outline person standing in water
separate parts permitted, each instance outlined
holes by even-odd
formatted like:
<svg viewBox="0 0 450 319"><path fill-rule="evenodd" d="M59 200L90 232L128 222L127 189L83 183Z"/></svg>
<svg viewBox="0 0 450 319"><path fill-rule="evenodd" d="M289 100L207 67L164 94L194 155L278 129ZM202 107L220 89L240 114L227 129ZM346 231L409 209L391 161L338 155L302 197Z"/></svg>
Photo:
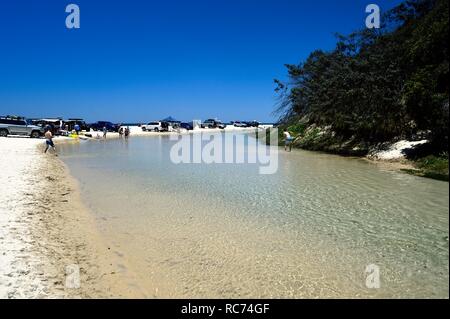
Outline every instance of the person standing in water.
<svg viewBox="0 0 450 319"><path fill-rule="evenodd" d="M48 150L51 146L56 156L56 148L53 141L53 136L51 132L51 130L46 130L45 135L46 143L46 147L44 153L47 153Z"/></svg>
<svg viewBox="0 0 450 319"><path fill-rule="evenodd" d="M118 132L119 134L119 136L121 139L124 133L124 131L123 127L120 127Z"/></svg>
<svg viewBox="0 0 450 319"><path fill-rule="evenodd" d="M284 130L283 134L285 139L285 150L286 152L289 146L289 152L293 151L292 150L292 143L294 139L293 138L288 130Z"/></svg>
<svg viewBox="0 0 450 319"><path fill-rule="evenodd" d="M103 127L103 138L106 139L107 137L107 128L105 127Z"/></svg>
<svg viewBox="0 0 450 319"><path fill-rule="evenodd" d="M128 126L127 126L124 133L126 139L128 139L128 138L130 134L130 130Z"/></svg>
<svg viewBox="0 0 450 319"><path fill-rule="evenodd" d="M74 129L76 133L76 135L80 135L79 134L81 130L80 125L79 124L75 124L74 127Z"/></svg>

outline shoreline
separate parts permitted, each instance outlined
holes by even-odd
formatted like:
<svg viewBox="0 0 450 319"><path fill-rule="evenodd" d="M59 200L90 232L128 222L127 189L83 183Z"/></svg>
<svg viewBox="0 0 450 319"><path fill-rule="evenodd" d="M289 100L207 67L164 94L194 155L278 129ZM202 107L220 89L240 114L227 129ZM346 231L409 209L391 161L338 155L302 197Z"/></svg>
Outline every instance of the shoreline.
<svg viewBox="0 0 450 319"><path fill-rule="evenodd" d="M96 218L83 203L79 183L62 160L52 154L43 154L44 139L16 138L0 138L0 150L3 160L0 164L0 176L6 183L5 189L0 196L0 244L2 257L0 261L0 298L151 298L156 296L145 290L140 283L139 275L134 273L125 258L118 255L99 230ZM66 286L67 273L65 268L72 265L79 267L81 288L71 289ZM408 167L408 163L354 157L376 165L380 165L389 170L397 170ZM55 145L79 141L71 138L59 137L55 139Z"/></svg>
<svg viewBox="0 0 450 319"><path fill-rule="evenodd" d="M0 232L0 242L2 258L0 265L0 298L132 298L144 297L148 294L138 286L135 276L123 265L124 261L116 258L97 229L95 218L84 205L81 199L77 180L71 175L67 166L58 158L52 154L43 154L43 139L7 138L0 140L0 153L4 157L0 168L2 180L7 182L0 198L1 207ZM73 267L79 270L79 287L71 286L68 281ZM57 139L56 144L69 141Z"/></svg>
<svg viewBox="0 0 450 319"><path fill-rule="evenodd" d="M127 265L127 261L114 253L97 228L95 217L84 204L81 198L78 182L64 162L52 154L52 149L47 154L43 153L45 140L12 136L0 139L0 152L2 159L0 166L0 176L5 190L0 196L0 251L2 257L0 261L0 299L21 298L142 298L155 296L144 290L138 283L138 278ZM75 265L80 271L80 287L74 289L66 287L69 268ZM159 136L179 133L164 133L144 132L136 126L130 136ZM55 146L65 143L79 143L79 138L63 137L54 137ZM108 133L107 139L119 138L118 133ZM88 141L104 140L95 138L97 131ZM235 131L248 131L243 128ZM223 130L206 130L211 132Z"/></svg>
<svg viewBox="0 0 450 319"><path fill-rule="evenodd" d="M182 264L183 260L191 262L197 260L191 256L184 258L176 251L171 251L170 249L175 242L173 238L183 238L184 240L189 239L189 242L197 242L191 237L192 235L175 231L183 229L169 223L165 220L165 216L175 217L170 212L175 211L179 208L170 209L171 206L159 205L161 196L158 191L157 196L144 204L145 202L140 203L140 197L133 197L127 194L123 196L118 196L119 199L116 203L113 199L118 193L109 191L96 193L90 190L103 189L104 186L107 190L107 186L110 182L112 186L120 183L121 174L117 175L118 179L113 178L112 173L110 178L109 173L113 169L118 167L106 165L107 169L102 173L103 177L100 175L96 178L92 179L87 176L96 176L96 172L91 169L87 171L82 171L83 167L97 168L96 159L84 161L85 155L89 158L95 155L97 147L93 144L89 145L85 144L90 151L86 150L88 152L82 155L80 166L74 163L73 165L75 176L80 176L83 186L82 191L83 191L82 195L87 195L82 199L86 199L86 203L92 205L92 210L98 218L97 220L101 230L105 237L110 241L115 243L114 250L130 259L130 264L138 275L142 275L142 283L150 291L154 290L155 286L160 291L156 290L156 294L162 297L169 298L183 293L182 289L176 290L182 286L179 287L168 279L180 278L174 282L182 282L183 277L188 282L190 281L186 279L191 279L192 275L185 277L181 276L177 277L177 264ZM403 180L403 178L396 173L391 174L384 169L377 169L377 167L372 165L367 165L362 161L352 161L352 159L359 159L355 157L353 158L349 158L351 161L344 160L336 158L335 160L344 164L346 166L354 167L363 175L356 175L359 182L360 177L366 176L364 171L372 171L379 176L393 176L394 181ZM207 219L203 222L201 218L198 219L199 223L197 227L192 227L192 223L197 221L197 218L186 220L187 224L194 229L200 229L203 231L201 232L218 234L220 232L208 230L205 223ZM154 231L150 231L144 226L141 230L139 225L147 225L151 225L156 226L155 229L159 228L164 229L164 224L173 225L160 233ZM153 215L157 216L155 210L151 207L169 207L166 212L157 218L151 219ZM405 177L406 181L418 185L428 182L417 179ZM393 196L389 202L400 204L405 197L401 196ZM174 196L174 193L170 192L170 197L167 199L174 201L189 202L185 200L181 200L182 197ZM138 189L124 183L124 187L132 193L139 193ZM134 219L140 221L139 217L147 216L147 214L151 216L145 219L144 219L142 223L138 222L133 228ZM196 290L192 289L188 283L184 283L186 291L189 291L199 293ZM210 296L223 297L221 294L218 295L212 294L204 294L194 295L198 297ZM110 147L104 147L114 152L116 143L105 143L104 144L109 144ZM373 199L363 191L362 193L364 198L370 203ZM311 159L314 163L316 157L320 158L322 155L311 153ZM365 211L367 206L357 205L356 211L360 210ZM140 142L146 144L147 139L140 139L136 138L136 143ZM183 220L183 215L176 215L177 219L180 218L179 222ZM162 244L159 242L164 241L164 238L168 239L168 244ZM225 256L234 256L235 252L231 251ZM189 212L190 211L187 204L183 211ZM197 207L201 212L207 212L209 209L201 209ZM375 171L379 171L379 170L383 171L382 175L378 175ZM361 186L364 191L366 182L364 181ZM361 263L361 271L363 271L365 264ZM177 293L174 295L167 294L168 291ZM125 215L127 216L122 216L121 212L130 212ZM315 258L304 258L304 260L315 260ZM158 248L166 247L158 252L156 248ZM195 266L189 266L188 269L195 269ZM274 243L277 241L269 240L268 243ZM142 207L144 207L143 213L139 213ZM215 225L222 225L221 222L216 222ZM385 220L389 220L390 216L386 216ZM161 203L167 202L169 200L162 200ZM214 264L209 264L209 266L214 268ZM203 264L204 260L200 259L199 261ZM122 205L121 203L128 203L129 199L129 204ZM222 240L219 242L227 242L227 240ZM72 160L67 163L72 165ZM276 270L271 273L276 275ZM164 234L170 234L166 238ZM194 251L198 246L194 245ZM366 260L372 261L372 257ZM316 267L322 270L326 268ZM96 179L101 182L97 184ZM193 213L189 213L185 215L188 216ZM309 278L312 276L305 276L305 278ZM361 200L362 204L365 205L363 200ZM72 152L68 152L69 157ZM333 247L333 242L329 244ZM344 244L341 248L346 248ZM171 276L169 271L173 271ZM167 280L165 275L169 275ZM368 185L371 185L370 179ZM210 242L211 238L210 239L205 242ZM325 248L330 245L325 245L324 248ZM177 288L177 289L169 290L172 288ZM242 270L246 267L243 265ZM298 156L294 156L294 160ZM137 212L135 216L133 212ZM211 256L208 252L207 256ZM188 297L193 295L189 295L185 295ZM248 295L252 297L256 295ZM139 244L134 244L135 241ZM214 292L214 289L209 290ZM151 175L155 174L153 171ZM227 251L224 249L220 251ZM166 267L170 269L165 270ZM402 210L399 211L403 214ZM297 154L301 156L301 153ZM331 298L333 295L329 295ZM99 163L102 167L104 166ZM166 252L171 252L166 254ZM163 267L162 269L158 267Z"/></svg>
<svg viewBox="0 0 450 319"><path fill-rule="evenodd" d="M440 173L432 175L428 174L426 170L417 167L419 162L412 160L410 160L404 157L392 158L380 158L370 155L353 155L342 153L334 152L323 150L313 150L305 148L298 146L294 146L293 149L317 153L321 153L331 155L333 155L345 158L350 158L362 160L370 164L376 165L388 170L417 177L431 179L446 182L448 183L448 172L445 174Z"/></svg>

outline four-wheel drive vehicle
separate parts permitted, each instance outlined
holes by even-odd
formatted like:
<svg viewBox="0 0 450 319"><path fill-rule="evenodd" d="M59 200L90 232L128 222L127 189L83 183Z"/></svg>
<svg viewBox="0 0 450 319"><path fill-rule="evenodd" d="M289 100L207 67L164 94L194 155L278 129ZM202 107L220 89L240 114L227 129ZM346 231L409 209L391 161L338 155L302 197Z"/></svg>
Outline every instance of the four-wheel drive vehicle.
<svg viewBox="0 0 450 319"><path fill-rule="evenodd" d="M90 130L90 128L83 119L69 119L66 121L64 121L65 129L68 131L72 131L75 129L75 125L79 125L81 131L84 131L89 132Z"/></svg>
<svg viewBox="0 0 450 319"><path fill-rule="evenodd" d="M245 124L249 127L259 127L260 125L260 123L256 121L252 121L248 122L245 122Z"/></svg>
<svg viewBox="0 0 450 319"><path fill-rule="evenodd" d="M106 128L108 132L118 132L120 127L120 126L111 122L105 121L98 121L98 122L91 124L90 127L93 131L102 131L104 127L105 128Z"/></svg>
<svg viewBox="0 0 450 319"><path fill-rule="evenodd" d="M157 132L164 131L163 124L162 122L151 122L145 125L142 125L141 127L143 131L152 131Z"/></svg>
<svg viewBox="0 0 450 319"><path fill-rule="evenodd" d="M188 130L193 130L194 128L192 124L188 123L182 123L178 126L181 128L190 131Z"/></svg>
<svg viewBox="0 0 450 319"><path fill-rule="evenodd" d="M5 137L9 135L20 135L29 136L33 138L39 138L44 132L44 128L35 125L31 125L27 124L27 122L24 118L8 117L0 117L0 136Z"/></svg>
<svg viewBox="0 0 450 319"><path fill-rule="evenodd" d="M209 119L205 121L201 124L202 129L203 128L216 128L225 129L226 125L221 122L221 121L213 119Z"/></svg>
<svg viewBox="0 0 450 319"><path fill-rule="evenodd" d="M248 126L248 124L246 122L236 121L233 123L234 127L247 128Z"/></svg>
<svg viewBox="0 0 450 319"><path fill-rule="evenodd" d="M51 131L53 135L60 135L63 128L64 124L63 120L60 118L56 118L54 119L33 119L26 121L30 124L38 126L44 128L44 131L49 130Z"/></svg>

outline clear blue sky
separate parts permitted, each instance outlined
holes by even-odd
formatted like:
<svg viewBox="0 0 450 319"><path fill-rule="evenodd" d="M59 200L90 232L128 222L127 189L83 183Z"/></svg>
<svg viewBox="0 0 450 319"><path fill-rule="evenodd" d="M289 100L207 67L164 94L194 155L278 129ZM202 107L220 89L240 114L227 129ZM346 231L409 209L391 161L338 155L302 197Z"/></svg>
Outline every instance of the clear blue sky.
<svg viewBox="0 0 450 319"><path fill-rule="evenodd" d="M376 3L386 10L398 4L400 0L319 0L309 1L291 0L210 0L206 1L82 0L59 1L50 0L2 1L0 8L0 115L13 114L34 117L46 116L81 117L89 121L104 120L131 122L146 122L171 115L182 120L202 119L217 117L225 121L240 119L247 120L273 121L271 114L275 104L273 78L285 78L284 64L301 62L314 49L333 49L335 42L334 32L347 33L364 26L366 4ZM81 11L81 30L68 30L65 26L65 6L70 3L78 4Z"/></svg>

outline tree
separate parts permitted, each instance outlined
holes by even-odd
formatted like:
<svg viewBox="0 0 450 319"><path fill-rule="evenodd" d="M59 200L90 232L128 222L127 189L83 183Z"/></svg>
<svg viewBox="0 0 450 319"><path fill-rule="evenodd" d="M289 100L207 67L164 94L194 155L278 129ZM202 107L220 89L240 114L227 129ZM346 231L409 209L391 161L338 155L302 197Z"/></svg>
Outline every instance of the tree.
<svg viewBox="0 0 450 319"><path fill-rule="evenodd" d="M301 119L311 124L330 127L342 137L353 137L371 143L390 140L396 137L409 137L419 130L432 132L431 137L438 148L446 150L448 143L448 0L415 0L405 2L388 12L383 18L383 28L379 30L362 30L347 36L339 35L336 47L332 52L315 51L300 65L286 65L289 80L286 84L276 80L279 102L276 112L280 117L280 122L291 123Z"/></svg>

